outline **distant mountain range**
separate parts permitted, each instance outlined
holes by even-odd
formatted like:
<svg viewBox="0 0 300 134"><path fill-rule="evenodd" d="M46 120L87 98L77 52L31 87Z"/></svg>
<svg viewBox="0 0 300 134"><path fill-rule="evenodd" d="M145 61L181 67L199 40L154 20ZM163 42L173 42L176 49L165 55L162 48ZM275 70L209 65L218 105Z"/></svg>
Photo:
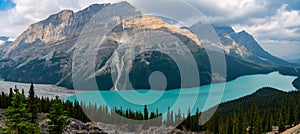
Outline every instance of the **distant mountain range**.
<svg viewBox="0 0 300 134"><path fill-rule="evenodd" d="M13 39L8 37L2 36L0 36L0 58L2 54L3 56L4 52L4 50L3 52L4 48L5 48L13 42Z"/></svg>
<svg viewBox="0 0 300 134"><path fill-rule="evenodd" d="M240 31L242 32L237 33L230 27L214 26L215 29L220 39L222 46L220 46L228 55L240 58L245 60L254 62L254 63L271 65L280 66L297 66L297 64L293 64L276 57L272 55L263 49L254 38L254 37L245 31Z"/></svg>
<svg viewBox="0 0 300 134"><path fill-rule="evenodd" d="M99 31L105 31L107 27L111 27L114 24L120 24L109 33L112 38L105 41L105 45L99 48L96 63L96 79L99 87L104 90L112 89L113 83L111 77L114 72L110 69L113 64L112 56L117 48L122 45L119 35L123 32L132 33L139 32L144 30L163 31L172 35L185 43L192 52L195 59L196 59L201 82L201 85L209 84L213 78L217 82L221 82L226 78L221 74L212 74L210 70L210 64L205 50L201 41L197 39L195 34L202 33L193 33L186 29L181 29L171 25L159 18L152 16L143 15L141 12L127 2L122 2L114 4L94 4L83 10L75 13L70 10L64 10L56 14L52 15L43 21L30 25L28 29L19 36L13 43L9 43L0 48L0 77L9 81L42 83L47 84L54 84L65 87L73 88L72 73L72 63L75 44L84 28L93 16L100 14L100 22L95 22ZM227 71L227 80L231 80L243 75L262 73L267 73L280 70L280 66L294 66L294 64L289 63L273 56L262 49L252 36L244 31L239 33L234 32L231 27L220 27L214 26L222 44L218 47L223 49L226 53ZM180 88L180 72L171 58L162 53L151 51L137 56L133 63L133 67L128 69L131 83L135 89L150 89L149 77L152 72L157 71L161 71L166 75L168 82L167 89ZM101 24L101 19L109 22L105 26ZM131 20L126 20L132 16L141 16ZM82 81L91 81L86 75ZM192 83L186 87L200 86ZM91 47L88 43L79 47ZM91 89L87 83L83 89ZM176 49L176 54L181 53L180 49ZM192 29L196 27L195 25L187 29Z"/></svg>

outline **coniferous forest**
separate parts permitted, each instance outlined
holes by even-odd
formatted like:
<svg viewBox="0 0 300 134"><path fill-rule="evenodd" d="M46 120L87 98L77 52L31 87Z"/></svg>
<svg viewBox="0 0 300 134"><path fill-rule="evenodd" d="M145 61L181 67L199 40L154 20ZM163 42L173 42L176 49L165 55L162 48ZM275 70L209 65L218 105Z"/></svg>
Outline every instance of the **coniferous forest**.
<svg viewBox="0 0 300 134"><path fill-rule="evenodd" d="M57 115L65 115L60 122L67 125L69 123L66 117L71 117L88 123L90 120L85 113L86 111L89 115L93 115L92 120L110 124L120 124L129 123L124 120L114 119L114 114L118 114L130 119L139 120L157 119L153 122L149 122L145 128L146 129L151 126L161 126L162 124L169 126L183 119L184 121L176 127L185 131L193 131L200 132L204 131L208 133L233 134L238 134L247 133L252 134L274 131L274 130L280 132L300 123L300 91L284 92L271 88L263 88L251 95L232 101L220 104L218 109L210 120L205 125L201 126L198 125L199 118L202 114L199 110L194 114L183 115L179 110L177 114L169 110L165 118L162 118L162 114L158 111L148 111L146 104L143 111L133 111L129 109L124 110L121 108L113 108L110 112L107 106L103 106L97 107L96 104L92 104L84 105L77 101L73 102L67 101L60 101L57 97L56 99L42 98L37 98L34 94L33 84L29 92L29 96L25 98L24 91L20 93L17 88L13 89L11 87L9 95L2 92L0 96L0 108L6 109L5 115L8 117L14 117L8 115L14 113L13 109L19 109L19 112L27 113L21 118L26 118L30 122L23 122L29 126L36 128L35 124L37 123L37 113L50 113L47 117L55 119ZM37 131L40 129L29 129L32 131ZM129 124L133 126L138 124ZM204 112L211 112L209 110ZM25 105L19 105L20 103ZM53 130L59 130L57 128ZM190 113L189 110L186 112ZM57 131L61 132L62 130Z"/></svg>
<svg viewBox="0 0 300 134"><path fill-rule="evenodd" d="M188 115L186 120L178 126L178 128L185 129L192 131L205 131L208 133L233 134L240 134L247 133L252 134L257 134L275 131L281 132L300 123L300 91L287 92L283 92L276 89L266 87L259 90L253 94L236 100L220 104L218 109L210 120L203 126L199 126L195 125L195 121L198 122L201 113L192 116ZM211 112L209 110L204 112Z"/></svg>

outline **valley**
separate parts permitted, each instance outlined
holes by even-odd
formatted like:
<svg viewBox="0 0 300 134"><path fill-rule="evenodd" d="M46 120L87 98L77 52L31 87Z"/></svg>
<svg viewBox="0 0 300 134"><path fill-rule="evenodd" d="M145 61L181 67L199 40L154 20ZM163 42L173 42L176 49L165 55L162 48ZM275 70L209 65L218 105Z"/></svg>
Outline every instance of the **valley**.
<svg viewBox="0 0 300 134"><path fill-rule="evenodd" d="M66 9L62 6L48 13L46 17L32 19L32 23L19 35L15 39L0 35L0 94L0 133L13 131L21 134L23 130L33 133L32 127L37 132L48 134L46 127L52 129L49 133L88 133L93 132L108 133L185 133L189 132L229 134L256 133L262 133L297 132L300 121L300 70L299 55L295 54L285 58L290 60L281 59L264 50L260 43L273 42L285 42L277 35L286 36L295 43L299 39L291 34L298 32L293 25L284 30L275 31L271 38L267 31L271 29L278 29L273 25L282 23L271 23L263 29L259 25L247 26L251 23L265 22L258 15L252 20L245 21L243 25L238 24L240 20L253 17L260 9L243 18L238 18L244 14L239 14L227 20L219 19L219 17L235 14L239 10L234 8L234 13L227 10L217 17L212 19L210 15L204 16L195 8L186 8L175 15L174 10L161 15L150 12L135 2L123 1L118 3L94 4ZM277 10L271 11L277 14L290 11L288 4L284 4ZM13 8L8 13L19 11ZM173 2L165 5L177 6ZM240 3L238 7L250 3ZM266 31L266 35L260 35L262 31ZM5 18L13 19L12 15ZM197 10L197 15L192 13ZM293 15L300 13L296 11ZM7 29L3 32L11 31Z"/></svg>
<svg viewBox="0 0 300 134"><path fill-rule="evenodd" d="M211 72L211 64L214 59L210 59L206 50L203 45L210 45L205 43L205 39L199 41L195 38L205 34L202 25L198 23L190 27L190 31L173 26L162 20L153 16L147 16L142 13L126 2L111 4L94 4L83 10L76 12L65 10L53 15L42 21L33 24L15 40L12 44L0 49L4 53L0 55L0 77L7 81L21 82L30 83L31 81L38 84L52 84L71 89L73 89L73 79L79 79L83 83L88 83L93 80L86 76L86 72L82 72L83 75L79 74L80 70L86 71L89 67L87 64L78 65L79 68L74 67L74 52L81 50L86 50L85 46L90 49L98 44L96 42L89 45L83 43L76 47L81 40L80 35L84 28L95 15L99 18L98 22L94 24L97 29L87 29L94 33L98 31L107 31L102 24L107 23L114 31L109 31L109 37L104 43L104 45L97 49L97 55L95 63L96 79L99 90L110 90L113 86L114 82L111 77L116 75L129 74L129 79L133 89L151 89L148 79L152 72L157 71L161 71L166 77L168 81L166 89L176 89L182 87L179 71L173 60L165 54L164 59L159 59L162 53L153 51L142 53L138 55L131 65L126 65L122 73L118 70L113 70L116 65L112 64L116 54L119 53L118 49L122 48L121 37L121 33L128 33L128 36L133 33L143 32L146 30L166 33L175 38L190 50L195 60L182 60L182 65L191 65L195 61L197 65L197 71L201 79L197 82L192 82L183 87L196 87L206 85L212 82L222 82L226 80L230 81L244 75L261 74L266 74L275 71L280 71L280 73L296 76L299 75L299 69L293 69L295 65L286 62L271 55L262 49L252 36L244 31L237 33L229 27L214 26L216 33L215 37L220 37L219 51L210 53L218 57L226 57L223 66L226 72ZM173 46L173 48L168 48L167 51L177 50L173 54L183 57L187 56L182 51ZM172 43L173 40L163 39L155 35L153 36L159 40L145 43L150 44L161 41L166 41L165 45ZM138 16L137 19L122 23L122 22L131 16ZM90 36L88 40L92 40L92 38L101 38L107 35L96 35ZM86 59L82 59L93 63L94 59L89 55ZM80 89L86 89L91 90L90 84L86 84ZM118 11L110 12L116 8L120 9ZM140 22L150 21L144 25ZM158 45L153 47L163 48ZM118 21L114 18L120 18ZM148 62L152 64L144 64Z"/></svg>

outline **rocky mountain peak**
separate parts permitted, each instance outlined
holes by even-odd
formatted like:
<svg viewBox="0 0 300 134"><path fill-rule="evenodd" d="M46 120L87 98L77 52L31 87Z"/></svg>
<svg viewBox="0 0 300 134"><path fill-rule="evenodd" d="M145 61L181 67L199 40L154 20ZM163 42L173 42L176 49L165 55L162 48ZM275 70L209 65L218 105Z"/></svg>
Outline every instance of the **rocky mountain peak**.
<svg viewBox="0 0 300 134"><path fill-rule="evenodd" d="M80 34L86 23L98 12L109 4L95 4L90 6L85 9L75 13L71 10L63 10L56 14L51 15L46 19L36 23L30 25L28 29L20 35L12 45L8 46L5 51L6 51L5 55L1 58L7 58L9 57L16 60L20 57L20 51L27 49L35 49L44 45L48 47L64 40L75 40ZM25 45L29 43L31 45Z"/></svg>
<svg viewBox="0 0 300 134"><path fill-rule="evenodd" d="M166 29L170 32L183 35L191 39L199 46L201 46L201 42L199 41L198 37L188 30L186 29L181 29L171 25L159 18L147 15L143 15L142 17L131 19L124 22L124 28L131 29L129 28L133 28L143 30L149 29L154 30L161 29L165 28Z"/></svg>
<svg viewBox="0 0 300 134"><path fill-rule="evenodd" d="M214 26L214 27L217 33L218 32L220 34L226 35L227 33L227 35L230 34L235 33L235 32L232 27L226 26Z"/></svg>
<svg viewBox="0 0 300 134"><path fill-rule="evenodd" d="M61 18L63 20L67 20L74 14L72 10L64 10L59 13L58 14L59 18Z"/></svg>
<svg viewBox="0 0 300 134"><path fill-rule="evenodd" d="M257 63L261 64L278 65L283 65L287 66L291 65L291 64L274 56L270 54L261 47L254 37L244 30L240 32L236 32L230 27L226 27L214 26L215 30L219 37L222 46L219 46L224 49L227 54L233 56L237 57Z"/></svg>
<svg viewBox="0 0 300 134"><path fill-rule="evenodd" d="M53 84L70 88L73 88L73 75L72 70L74 50L82 50L89 49L97 51L97 58L95 61L97 72L97 79L106 85L100 85L101 89L110 89L111 83L110 73L120 72L120 67L114 70L111 69L118 55L114 55L115 51L123 46L121 37L130 37L135 34L146 30L161 31L162 34L155 35L155 40L147 35L145 39L151 40L138 40L137 43L146 44L156 44L160 48L162 41L169 42L168 38L162 38L166 35L173 35L168 37L175 37L189 48L195 55L199 62L200 76L205 75L201 81L204 83L209 83L210 79L206 79L209 75L209 63L201 60L206 58L204 50L200 41L196 35L204 35L208 33L203 26L190 31L186 28L179 28L169 24L161 19L152 16L144 15L137 9L127 2L121 2L114 4L95 4L90 6L85 9L75 13L70 10L64 10L56 14L51 15L46 19L40 22L33 24L24 32L10 45L0 51L0 70L1 72L0 77L6 80L24 82L29 82ZM252 52L247 49L245 43L252 43L256 41L250 40L242 41L250 36L239 36L231 27L218 27L216 31L220 33L219 35L225 35L220 40L229 44L221 49L228 50L228 54L232 54L237 57L245 57L252 61ZM145 63L148 68L166 70L166 72L172 80L167 83L179 83L177 77L171 76L177 70L172 66L173 62L166 56L160 56L155 51L152 55L147 52L140 55L141 59L155 62L157 57L163 57L162 62L151 64ZM134 88L147 89L150 87L143 81L138 81L144 79L148 74L138 72L143 70L140 65L144 66L144 62L138 59L136 67L126 68L131 66L126 66L124 70L130 70L137 73L133 75L136 84ZM90 68L90 66L86 65L86 61L95 59L83 58L83 62L79 62L79 66L83 73L79 72L79 76L83 76L75 78L88 83L91 75L87 73L85 68ZM177 48L178 44L174 43L174 52L178 54L185 54L185 52ZM101 48L95 38L106 39ZM177 84L167 86L169 88L178 88ZM91 54L87 51L83 53L88 57ZM84 87L81 89L93 89L88 87ZM232 62L237 63L235 58ZM171 69L166 69L167 65ZM249 64L245 65L252 68Z"/></svg>

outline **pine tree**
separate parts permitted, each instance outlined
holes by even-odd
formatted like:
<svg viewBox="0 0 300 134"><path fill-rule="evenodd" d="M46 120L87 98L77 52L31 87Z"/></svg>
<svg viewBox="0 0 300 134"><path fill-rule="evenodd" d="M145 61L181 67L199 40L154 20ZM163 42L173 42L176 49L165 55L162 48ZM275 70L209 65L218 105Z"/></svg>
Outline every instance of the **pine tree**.
<svg viewBox="0 0 300 134"><path fill-rule="evenodd" d="M295 112L294 110L295 114L295 119L298 123L300 120L300 98L299 96L298 101L296 104L297 104L295 107Z"/></svg>
<svg viewBox="0 0 300 134"><path fill-rule="evenodd" d="M279 118L277 124L279 128L279 131L282 131L284 128L284 122L283 119L284 121L283 116L282 114L284 113L280 112L279 113Z"/></svg>
<svg viewBox="0 0 300 134"><path fill-rule="evenodd" d="M233 127L232 134L238 134L239 133L238 131L239 127L238 129L239 125L239 122L237 121L239 121L237 116L238 115L234 114L232 121L233 126L231 127Z"/></svg>
<svg viewBox="0 0 300 134"><path fill-rule="evenodd" d="M294 114L294 107L295 109L294 105L295 106L294 102L294 98L290 98L289 101L288 106L288 110L286 124L288 125L292 125L294 121L294 117L295 119Z"/></svg>
<svg viewBox="0 0 300 134"><path fill-rule="evenodd" d="M31 114L27 112L26 107L25 101L25 97L19 92L17 88L15 88L15 94L12 94L12 99L11 104L5 112L4 114L5 118L5 125L7 126L6 131L13 134L25 134L38 133L39 129L38 125L30 122L29 121L31 117Z"/></svg>
<svg viewBox="0 0 300 134"><path fill-rule="evenodd" d="M181 122L182 120L182 115L180 109L178 109L178 112L175 116L175 123L177 124Z"/></svg>
<svg viewBox="0 0 300 134"><path fill-rule="evenodd" d="M148 115L149 117L148 113L148 110L146 104L144 107L144 120L148 120Z"/></svg>
<svg viewBox="0 0 300 134"><path fill-rule="evenodd" d="M48 132L51 134L61 134L64 130L66 126L70 123L70 120L68 119L67 112L63 110L63 106L62 103L58 97L57 96L50 108L50 113L45 116L50 119L49 123L48 124Z"/></svg>
<svg viewBox="0 0 300 134"><path fill-rule="evenodd" d="M170 107L168 107L168 109L165 123L163 123L167 126L170 126L171 124L171 114Z"/></svg>
<svg viewBox="0 0 300 134"><path fill-rule="evenodd" d="M12 99L13 95L13 90L14 89L10 88L9 95L8 105L10 106L11 104Z"/></svg>
<svg viewBox="0 0 300 134"><path fill-rule="evenodd" d="M22 95L25 96L24 89L22 89L21 92Z"/></svg>
<svg viewBox="0 0 300 134"><path fill-rule="evenodd" d="M30 88L29 92L28 103L27 108L28 112L32 114L30 121L32 123L37 123L38 116L37 113L38 113L37 108L37 103L35 95L33 83L32 82Z"/></svg>

